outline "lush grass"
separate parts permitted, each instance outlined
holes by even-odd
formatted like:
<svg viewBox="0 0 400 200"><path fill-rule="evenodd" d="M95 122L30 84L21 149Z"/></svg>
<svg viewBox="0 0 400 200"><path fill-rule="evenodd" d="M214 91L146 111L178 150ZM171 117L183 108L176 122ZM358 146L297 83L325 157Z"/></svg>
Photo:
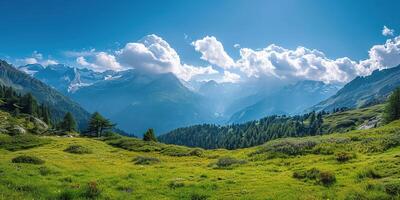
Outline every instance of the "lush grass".
<svg viewBox="0 0 400 200"><path fill-rule="evenodd" d="M33 135L27 134L12 136L0 133L0 149L6 149L10 151L15 151L32 148L47 144L51 141L49 138L40 137Z"/></svg>
<svg viewBox="0 0 400 200"><path fill-rule="evenodd" d="M369 130L352 131L347 133L301 138L288 138L269 142L264 145L252 148L236 150L201 150L201 156L179 155L183 152L190 152L195 149L148 142L122 137L117 137L100 140L85 138L51 137L50 143L32 148L10 151L0 148L0 199L203 199L375 199L399 199L400 187L400 120L388 125ZM11 163L12 159L21 155L34 156L47 162L41 165ZM78 145L92 149L92 154L74 154L63 151L72 145ZM139 161L145 163L150 160L160 160L150 165L134 163ZM217 163L227 167L215 167Z"/></svg>

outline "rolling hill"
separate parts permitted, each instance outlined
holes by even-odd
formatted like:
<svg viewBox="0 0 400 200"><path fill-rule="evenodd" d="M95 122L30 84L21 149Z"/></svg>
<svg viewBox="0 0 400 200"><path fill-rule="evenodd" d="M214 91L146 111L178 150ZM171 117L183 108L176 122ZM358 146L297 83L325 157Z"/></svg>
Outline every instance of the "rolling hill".
<svg viewBox="0 0 400 200"><path fill-rule="evenodd" d="M43 137L22 135L17 138L0 133L0 195L1 199L186 199L190 200L233 199L299 199L398 199L400 194L399 170L400 142L400 120L384 126L368 130L360 130L337 134L299 138L288 138L270 141L260 146L236 150L204 150L144 141L138 139L115 136L97 139L77 137L72 138L47 136ZM37 144L19 149L7 149L9 142L21 140ZM85 151L71 151L71 146Z"/></svg>

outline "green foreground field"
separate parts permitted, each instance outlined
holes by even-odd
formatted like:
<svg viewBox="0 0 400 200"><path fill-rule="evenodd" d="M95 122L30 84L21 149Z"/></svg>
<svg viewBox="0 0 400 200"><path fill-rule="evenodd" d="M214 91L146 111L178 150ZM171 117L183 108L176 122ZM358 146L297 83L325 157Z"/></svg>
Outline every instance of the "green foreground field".
<svg viewBox="0 0 400 200"><path fill-rule="evenodd" d="M300 138L288 138L271 141L261 146L236 150L200 150L196 153L179 154L180 151L193 151L189 148L153 143L146 143L140 140L121 137L99 139L46 136L40 137L44 142L26 149L10 151L5 149L10 136L0 134L0 195L0 199L160 199L333 199L399 199L400 187L400 121L396 121L388 125L368 130L353 131L346 133ZM44 161L44 163L16 163L11 160L20 155L34 156ZM71 153L64 150L73 145L79 145L86 151Z"/></svg>

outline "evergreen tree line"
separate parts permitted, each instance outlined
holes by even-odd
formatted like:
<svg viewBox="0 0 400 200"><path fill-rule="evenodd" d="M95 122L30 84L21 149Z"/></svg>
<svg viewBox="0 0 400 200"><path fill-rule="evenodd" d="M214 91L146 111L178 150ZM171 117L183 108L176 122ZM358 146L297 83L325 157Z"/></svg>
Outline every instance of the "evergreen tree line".
<svg viewBox="0 0 400 200"><path fill-rule="evenodd" d="M200 147L208 149L224 148L229 149L233 149L249 147L259 145L271 140L284 137L300 137L314 135L319 135L323 134L322 128L323 122L323 115L329 113L325 112L313 112L302 115L292 116L269 116L262 119L249 122L242 124L235 124L224 126L209 124L197 125L184 128L179 128L157 138L162 142L195 147Z"/></svg>
<svg viewBox="0 0 400 200"><path fill-rule="evenodd" d="M49 107L43 104L39 104L36 100L31 93L29 93L22 95L14 90L12 87L7 87L0 84L0 109L11 113L15 116L19 116L21 114L26 114L42 119L46 124L51 125L53 121L50 114Z"/></svg>

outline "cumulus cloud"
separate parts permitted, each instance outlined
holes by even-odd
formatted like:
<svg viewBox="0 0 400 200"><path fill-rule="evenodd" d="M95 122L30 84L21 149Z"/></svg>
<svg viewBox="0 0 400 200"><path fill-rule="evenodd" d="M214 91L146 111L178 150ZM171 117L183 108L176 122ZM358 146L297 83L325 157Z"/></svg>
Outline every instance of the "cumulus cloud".
<svg viewBox="0 0 400 200"><path fill-rule="evenodd" d="M202 67L194 66L182 63L178 54L167 42L160 37L156 35L152 34L145 37L139 42L131 43L127 43L125 47L116 52L117 57L119 62L120 62L124 65L144 71L147 71L155 73L163 73L172 72L180 78L187 81L194 77L198 75L205 74L214 74L219 73L210 66L206 67Z"/></svg>
<svg viewBox="0 0 400 200"><path fill-rule="evenodd" d="M360 73L360 75L366 75L370 74L373 70L380 69L389 68L394 67L400 64L400 36L398 36L392 39L388 39L385 44L381 45L374 45L369 51L369 58L360 62L357 68Z"/></svg>
<svg viewBox="0 0 400 200"><path fill-rule="evenodd" d="M205 60L212 64L214 64L225 69L228 69L234 66L234 62L232 58L226 53L223 46L221 42L220 42L213 36L207 36L202 39L192 42L192 45L196 48L194 49L202 54L201 59Z"/></svg>
<svg viewBox="0 0 400 200"><path fill-rule="evenodd" d="M144 37L144 38L137 42L131 42L126 44L125 46L111 54L104 52L97 52L93 49L89 51L77 52L66 52L68 55L77 56L76 61L79 65L90 68L97 71L113 70L118 71L126 69L135 69L151 73L173 73L178 77L186 81L196 76L204 74L214 74L219 73L210 66L202 67L194 66L182 63L178 54L167 42L157 35L152 34Z"/></svg>
<svg viewBox="0 0 400 200"><path fill-rule="evenodd" d="M240 48L240 44L234 44L234 46L233 44L234 48Z"/></svg>
<svg viewBox="0 0 400 200"><path fill-rule="evenodd" d="M384 26L382 30L382 35L385 36L393 36L394 34L394 30L389 28L386 26Z"/></svg>
<svg viewBox="0 0 400 200"><path fill-rule="evenodd" d="M108 70L119 71L124 70L124 69L116 60L115 56L113 55L108 54L105 52L95 52L91 57L92 61L88 62L85 57L81 56L77 57L76 61L79 65L84 66L90 68L95 71L100 71L100 72Z"/></svg>
<svg viewBox="0 0 400 200"><path fill-rule="evenodd" d="M347 82L359 75L363 76L368 75L374 70L394 67L400 64L400 36L387 40L385 44L381 45L374 45L369 51L369 58L359 61L354 61L347 57L333 59L326 57L324 53L320 51L299 46L295 49L288 49L272 44L262 49L240 48L240 56L238 60L226 59L227 54L223 51L225 53L211 53L214 52L221 52L223 49L222 44L213 37L208 36L203 39L192 42L196 50L202 52L202 59L206 60L212 64L216 64L229 70L240 70L239 79L241 74L248 78L254 77L257 78L270 77L288 80L304 80L302 79L330 82ZM229 76L230 71L225 71L224 76ZM213 47L218 45L218 48Z"/></svg>
<svg viewBox="0 0 400 200"><path fill-rule="evenodd" d="M346 60L329 60L322 52L315 50L311 50L304 47L299 47L294 50L291 50L272 44L261 50L254 50L247 48L242 48L240 51L240 58L236 63L238 68L249 77L272 76L282 79L307 79L324 81L326 82L337 81L341 82L348 81L349 76L340 69L346 65L342 63Z"/></svg>

